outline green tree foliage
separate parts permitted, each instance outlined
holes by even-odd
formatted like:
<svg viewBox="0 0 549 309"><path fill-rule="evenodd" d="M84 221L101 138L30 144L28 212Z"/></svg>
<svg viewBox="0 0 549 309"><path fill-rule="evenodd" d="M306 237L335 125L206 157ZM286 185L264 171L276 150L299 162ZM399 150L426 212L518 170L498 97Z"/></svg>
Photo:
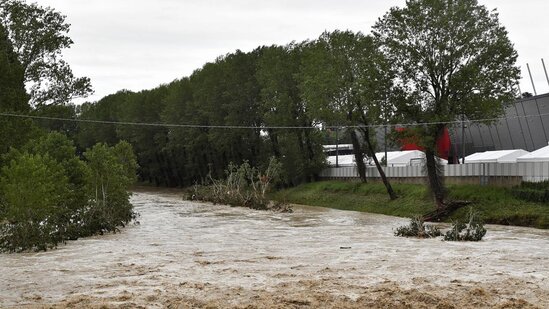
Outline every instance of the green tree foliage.
<svg viewBox="0 0 549 309"><path fill-rule="evenodd" d="M60 240L56 224L55 215L64 204L68 193L67 186L68 180L61 165L48 156L36 155L25 153L19 156L2 169L0 179L0 189L4 202L3 221L0 227L0 246L3 250L12 251L17 251L34 249L43 250L56 245Z"/></svg>
<svg viewBox="0 0 549 309"><path fill-rule="evenodd" d="M28 104L28 96L25 90L24 83L24 71L14 51L6 30L0 23L0 106L3 111L23 112L27 112L31 109Z"/></svg>
<svg viewBox="0 0 549 309"><path fill-rule="evenodd" d="M318 40L314 41L311 48L306 53L302 73L302 81L300 85L304 99L308 102L311 114L329 124L345 124L351 126L359 125L367 155L373 159L391 198L395 200L396 196L375 154L375 144L372 140L373 131L369 126L373 123L381 123L388 108L388 97L391 87L390 75L387 69L387 65L372 38L359 33L335 31L323 33ZM359 174L364 182L366 181L366 170L364 162L364 151L356 130L350 129L350 133Z"/></svg>
<svg viewBox="0 0 549 309"><path fill-rule="evenodd" d="M337 31L333 33L326 32L322 34L318 40L312 42L305 52L304 62L302 69L300 88L303 98L307 102L314 117L324 120L327 124L336 125L355 125L359 119L361 95L361 89L356 86L360 83L358 75L362 73L356 64L362 58L357 56L357 52L360 48L359 46L363 41L363 37L360 33L356 34L349 31L345 32ZM358 136L356 130L349 130L359 175L363 182L366 182L366 168L364 162L364 152Z"/></svg>
<svg viewBox="0 0 549 309"><path fill-rule="evenodd" d="M137 181L137 170L138 168L137 159L131 144L125 141L121 141L115 145L112 150L117 159L118 163L122 165L122 168L124 172L124 175L129 186Z"/></svg>
<svg viewBox="0 0 549 309"><path fill-rule="evenodd" d="M90 171L86 164L76 156L76 149L73 142L66 136L57 132L53 132L32 140L22 147L22 152L37 155L46 155L52 159L63 168L64 175L68 180L66 187L68 191L64 198L63 206L58 207L56 214L56 220L59 222L58 227L58 232L63 239L73 239L82 236L79 230L79 225L82 221L81 215L88 206L89 194L89 186L86 180ZM14 150L9 155L17 157L19 151Z"/></svg>
<svg viewBox="0 0 549 309"><path fill-rule="evenodd" d="M24 81L24 71L14 51L6 30L0 22L0 112L5 113L27 114L30 110L28 102L29 98L25 90ZM6 153L10 147L18 147L25 143L30 137L32 130L32 124L30 120L23 119L4 116L0 116L0 150L0 154Z"/></svg>
<svg viewBox="0 0 549 309"><path fill-rule="evenodd" d="M193 127L112 125L106 124L84 123L79 125L77 138L79 149L84 149L98 142L104 142L111 146L120 140L126 140L133 146L139 165L139 181L147 182L160 186L189 186L211 175L215 178L223 177L230 162L237 164L247 161L254 166L266 166L273 155L283 164L285 182L295 184L316 178L324 163L320 134L316 129L282 130L261 129L267 126L314 126L305 103L300 97L295 76L299 71L301 63L301 46L294 45L286 47L265 47L246 53L240 51L220 57L212 63L208 63L190 76L156 88L135 93L123 91L107 97L93 104L84 104L81 109L80 119L130 122L135 123L161 123L197 126ZM223 126L246 126L246 129L228 129Z"/></svg>
<svg viewBox="0 0 549 309"><path fill-rule="evenodd" d="M419 123L453 121L461 116L477 119L492 118L502 113L505 102L511 102L516 96L515 86L519 77L519 70L515 65L517 55L504 27L500 24L497 13L489 10L474 0L409 0L404 8L393 8L375 24L373 32L395 72L395 82L408 98L398 106L400 112L410 120ZM429 182L438 208L444 208L446 194L439 168L435 159L436 151L436 141L443 131L445 125L429 125L417 130L426 151L426 163Z"/></svg>
<svg viewBox="0 0 549 309"><path fill-rule="evenodd" d="M162 150L165 146L167 141L167 128L159 126L155 127L117 126L117 134L120 139L130 142L133 146L138 159L138 163L142 167L140 175L144 181L148 181L157 185L169 185L169 181L170 177L166 162L166 158ZM168 92L168 88L165 84L154 89L143 91L134 94L130 94L124 105L120 106L120 115L118 116L121 121L139 123L161 123L160 114L164 108L164 99Z"/></svg>
<svg viewBox="0 0 549 309"><path fill-rule="evenodd" d="M430 225L425 224L421 216L413 217L408 225L398 227L394 232L395 236L405 237L428 238L432 238L437 237L443 235L440 231L436 226Z"/></svg>
<svg viewBox="0 0 549 309"><path fill-rule="evenodd" d="M28 84L33 105L53 103L54 104L66 104L76 97L84 97L92 93L90 81L87 77L75 77L69 65L62 57L62 50L70 47L74 42L67 36L70 26L66 21L64 16L50 7L42 7L34 3L29 4L22 0L2 0L0 4L0 21L6 28L24 72L24 80Z"/></svg>
<svg viewBox="0 0 549 309"><path fill-rule="evenodd" d="M193 89L193 102L191 110L195 111L201 125L234 126L246 126L253 127L257 129L230 130L219 128L210 128L202 130L196 145L203 148L204 142L208 142L201 173L210 172L216 177L223 176L225 169L230 162L242 162L247 159L252 165L257 165L262 144L260 133L261 120L259 110L259 88L255 75L259 51L255 50L247 54L240 51L218 58L215 63L206 64L202 69L195 72L190 79Z"/></svg>
<svg viewBox="0 0 549 309"><path fill-rule="evenodd" d="M133 93L127 90L123 90L105 97L95 103L85 103L81 105L79 109L80 115L79 119L88 120L99 120L115 122L120 120L122 113L122 107L127 101ZM80 123L78 127L78 132L76 139L78 145L80 149L86 149L91 147L98 142L102 142L112 146L119 141L115 125L110 125L91 123Z"/></svg>
<svg viewBox="0 0 549 309"><path fill-rule="evenodd" d="M203 178L199 164L195 164L199 158L205 154L208 146L205 131L200 129L182 128L169 128L167 135L168 140L164 150L166 155L174 186L188 186L193 184L197 178ZM162 122L176 124L200 124L202 120L194 111L192 107L193 103L193 89L189 78L184 78L175 81L168 86L168 93L164 100L166 105L161 115Z"/></svg>
<svg viewBox="0 0 549 309"><path fill-rule="evenodd" d="M89 208L84 216L85 225L83 229L92 233L116 232L119 226L124 226L136 217L132 206L129 201L128 187L134 182L135 176L135 169L136 163L132 154L130 153L131 149L126 142L112 148L104 144L98 144L88 150L84 154L90 171L87 181L91 190L90 203Z"/></svg>
<svg viewBox="0 0 549 309"><path fill-rule="evenodd" d="M302 100L300 93L298 77L302 63L304 44L291 44L287 46L274 46L262 48L261 57L258 62L257 77L260 88L260 98L261 102L260 111L265 126L308 127L313 127L312 117L307 112L306 101ZM283 164L284 177L289 183L296 184L305 181L317 179L318 171L323 167L324 156L320 147L320 133L309 129L297 129L293 130L281 129L267 129L267 144L263 152L269 152Z"/></svg>
<svg viewBox="0 0 549 309"><path fill-rule="evenodd" d="M73 119L77 119L77 106L70 103L65 105L40 105L35 107L31 112L32 116L46 117L50 118ZM71 139L75 139L77 134L78 126L77 122L51 119L34 119L33 121L35 125L47 132L59 132L65 135Z"/></svg>

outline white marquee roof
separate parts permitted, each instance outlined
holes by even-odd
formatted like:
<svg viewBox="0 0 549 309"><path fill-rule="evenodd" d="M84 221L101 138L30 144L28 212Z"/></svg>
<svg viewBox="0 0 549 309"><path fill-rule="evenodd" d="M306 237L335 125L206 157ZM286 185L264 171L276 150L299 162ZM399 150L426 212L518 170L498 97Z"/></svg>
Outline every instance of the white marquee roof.
<svg viewBox="0 0 549 309"><path fill-rule="evenodd" d="M465 163L516 163L518 158L523 156L529 154L529 152L522 149L515 149L513 150L504 150L492 151L480 152L470 155L465 158Z"/></svg>
<svg viewBox="0 0 549 309"><path fill-rule="evenodd" d="M540 162L549 161L549 146L544 147L530 153L517 158L517 162Z"/></svg>
<svg viewBox="0 0 549 309"><path fill-rule="evenodd" d="M401 166L420 165L424 162L425 156L423 152L418 150L413 150L409 151L393 151L387 152L387 166ZM355 159L354 155L340 155L338 159L339 166L355 166ZM329 156L327 159L330 166L336 166L336 156ZM379 152L375 154L380 162L385 155L385 152ZM369 165L374 165L373 159L368 160L367 163ZM442 160L442 164L447 164L447 160Z"/></svg>

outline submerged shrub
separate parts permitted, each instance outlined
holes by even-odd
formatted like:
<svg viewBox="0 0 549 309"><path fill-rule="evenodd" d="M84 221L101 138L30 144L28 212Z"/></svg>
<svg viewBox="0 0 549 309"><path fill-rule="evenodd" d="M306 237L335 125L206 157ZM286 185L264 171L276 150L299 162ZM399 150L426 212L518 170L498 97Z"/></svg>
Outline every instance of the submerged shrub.
<svg viewBox="0 0 549 309"><path fill-rule="evenodd" d="M97 144L93 147L84 153L90 172L87 181L90 190L89 203L82 216L83 233L90 235L107 232L116 232L120 226L124 226L137 217L129 200L128 187L135 181L135 177L137 164L130 145L124 141L113 147L109 147L104 144Z"/></svg>
<svg viewBox="0 0 549 309"><path fill-rule="evenodd" d="M406 237L428 238L432 238L437 237L442 235L439 229L435 226L425 224L421 216L411 218L410 224L406 226L402 226L397 228L395 232L394 231L395 236Z"/></svg>
<svg viewBox="0 0 549 309"><path fill-rule="evenodd" d="M449 241L480 241L486 235L486 230L483 223L479 213L475 211L471 208L469 208L468 219L467 223L460 221L459 220L453 223L451 228L444 236L444 240Z"/></svg>
<svg viewBox="0 0 549 309"><path fill-rule="evenodd" d="M264 172L258 169L245 162L239 166L231 163L226 171L226 179L214 179L210 176L207 181L201 185L195 185L191 191L187 194L187 199L204 201L216 204L223 204L233 206L241 206L259 210L271 210L283 212L291 212L291 208L285 204L272 202L266 198L266 194L270 188L270 185L278 180L280 176L281 165L273 156Z"/></svg>

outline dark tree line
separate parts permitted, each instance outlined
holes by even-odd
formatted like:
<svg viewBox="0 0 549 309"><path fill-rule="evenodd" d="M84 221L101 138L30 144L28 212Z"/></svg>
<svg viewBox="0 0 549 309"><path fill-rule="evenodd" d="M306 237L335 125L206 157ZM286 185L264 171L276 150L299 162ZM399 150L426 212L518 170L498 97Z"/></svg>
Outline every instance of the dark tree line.
<svg viewBox="0 0 549 309"><path fill-rule="evenodd" d="M81 148L85 148L99 141L112 144L122 140L129 141L134 147L140 167L139 180L162 186L188 186L210 175L215 178L223 177L229 163L239 164L245 161L256 167L266 165L271 157L276 157L284 166L284 179L288 185L316 179L324 164L321 133L319 129L311 129L316 123L299 89L304 50L309 47L305 44L263 47L247 53L239 51L218 58L215 62L206 64L190 76L156 88L136 93L124 91L108 96L93 104L84 104L80 111L80 118L139 123L162 123L178 125L197 125L193 127L115 125L81 123L78 128L77 141ZM271 128L273 127L304 127L299 129ZM243 128L222 128L218 126L247 127Z"/></svg>

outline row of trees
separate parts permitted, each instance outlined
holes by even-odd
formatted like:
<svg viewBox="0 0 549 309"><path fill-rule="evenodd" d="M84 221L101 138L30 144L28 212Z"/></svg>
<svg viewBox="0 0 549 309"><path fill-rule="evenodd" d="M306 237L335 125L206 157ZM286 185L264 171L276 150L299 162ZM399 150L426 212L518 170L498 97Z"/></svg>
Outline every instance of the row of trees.
<svg viewBox="0 0 549 309"><path fill-rule="evenodd" d="M324 126L360 126L360 132L354 129L347 131L356 149L356 162L363 162L365 153L374 158L375 143L371 138L370 124L377 123L393 109L389 103L394 94L387 64L372 37L349 31L324 32L317 40L282 46L261 47L249 53L239 51L224 56L196 71L189 77L149 90L136 93L122 91L107 97L94 104L84 104L81 109L80 119L98 119L116 122L147 123L164 123L191 127L162 126L158 127L142 127L123 125L81 124L76 135L80 146L86 147L98 141L114 143L120 140L128 140L134 145L141 167L141 180L169 186L188 186L212 173L214 177L221 177L230 162L240 163L247 161L254 166L264 166L272 156L283 163L286 183L294 184L315 179L324 164L322 145L326 132L320 129ZM360 164L361 179L366 180L364 164ZM382 174L381 165L376 162Z"/></svg>
<svg viewBox="0 0 549 309"><path fill-rule="evenodd" d="M252 166L265 167L273 155L283 164L285 182L292 184L315 179L324 164L320 130L312 129L315 124L314 119L300 95L298 76L305 56L302 45L292 45L284 47L275 46L259 48L248 53L238 51L220 58L196 71L191 76L154 89L135 93L123 91L107 97L94 104L83 104L79 118L139 123L166 123L191 127L144 126L91 124L81 124L76 138L83 148L100 140L113 144L119 140L127 140L133 144L141 167L140 172L141 181L149 181L157 185L178 186L189 186L211 174L215 178L223 177L229 163L239 164L247 160ZM308 127L308 129L275 129L281 127ZM233 129L219 126L247 127Z"/></svg>

